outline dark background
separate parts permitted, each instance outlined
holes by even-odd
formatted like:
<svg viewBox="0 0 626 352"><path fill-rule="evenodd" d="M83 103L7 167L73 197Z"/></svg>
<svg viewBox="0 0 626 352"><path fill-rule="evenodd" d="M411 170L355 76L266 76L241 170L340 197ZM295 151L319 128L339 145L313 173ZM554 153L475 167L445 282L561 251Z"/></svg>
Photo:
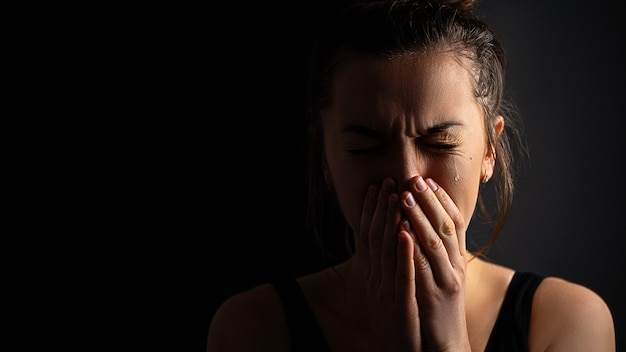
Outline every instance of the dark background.
<svg viewBox="0 0 626 352"><path fill-rule="evenodd" d="M197 106L202 101L200 111L192 114L189 126L179 126L175 149L180 155L170 155L172 182L180 186L166 185L171 198L181 203L169 206L176 215L176 248L176 267L169 273L182 297L178 308L192 323L191 333L200 352L205 348L206 332L215 309L226 297L277 276L302 274L319 267L303 233L304 207L304 66L314 28L323 18L332 1L305 1L295 4L248 7L245 15L229 12L215 15L233 23L233 28L209 27L210 60L202 69L201 92L186 97ZM603 297L613 312L619 349L625 346L626 313L624 217L623 156L625 149L621 122L626 116L625 25L617 2L581 3L562 0L482 0L477 7L487 23L491 25L504 44L509 59L507 86L524 120L530 160L519 176L516 202L501 238L488 254L493 261L515 268L560 277L585 285ZM233 31L226 41L220 30Z"/></svg>

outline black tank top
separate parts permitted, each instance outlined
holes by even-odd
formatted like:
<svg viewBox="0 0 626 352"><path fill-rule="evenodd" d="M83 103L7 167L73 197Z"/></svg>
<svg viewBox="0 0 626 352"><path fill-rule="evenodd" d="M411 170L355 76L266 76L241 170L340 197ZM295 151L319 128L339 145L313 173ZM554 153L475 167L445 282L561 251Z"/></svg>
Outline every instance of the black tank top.
<svg viewBox="0 0 626 352"><path fill-rule="evenodd" d="M508 289L500 311L486 347L485 352L528 352L528 335L532 302L534 292L544 277L538 274L530 272L515 272ZM272 282L281 300L285 311L290 337L293 352L311 351L320 352L331 351L320 327L298 283L292 278L286 278Z"/></svg>

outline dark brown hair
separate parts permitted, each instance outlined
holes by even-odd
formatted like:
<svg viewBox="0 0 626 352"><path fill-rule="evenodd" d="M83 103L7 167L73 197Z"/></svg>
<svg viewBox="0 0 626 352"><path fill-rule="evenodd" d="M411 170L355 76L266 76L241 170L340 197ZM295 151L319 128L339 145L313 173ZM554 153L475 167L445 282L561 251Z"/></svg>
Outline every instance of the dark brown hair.
<svg viewBox="0 0 626 352"><path fill-rule="evenodd" d="M475 253L480 256L493 244L501 231L511 206L514 192L513 142L517 142L520 151L524 151L519 123L512 104L504 100L505 57L503 48L488 25L479 19L472 9L475 1L444 1L402 0L388 1L364 0L355 2L345 8L319 31L310 61L307 94L310 122L309 138L308 225L322 243L336 237L338 229L343 229L350 240L350 230L339 208L334 193L329 191L322 173L324 157L320 112L331 104L330 86L337 62L348 55L358 55L389 58L414 52L435 51L446 51L471 62L470 70L475 78L475 97L484 110L488 146L496 151L497 159L493 180L490 184L495 202L495 210L487 206L484 197L485 184L480 187L478 210L483 219L492 225L492 235ZM491 120L501 114L505 119L505 129L498 140Z"/></svg>

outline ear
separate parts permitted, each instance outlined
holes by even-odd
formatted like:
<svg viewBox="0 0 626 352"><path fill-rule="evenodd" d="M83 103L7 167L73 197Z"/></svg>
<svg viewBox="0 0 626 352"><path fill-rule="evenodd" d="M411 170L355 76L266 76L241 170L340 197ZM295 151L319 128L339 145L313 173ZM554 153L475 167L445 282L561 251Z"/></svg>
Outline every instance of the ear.
<svg viewBox="0 0 626 352"><path fill-rule="evenodd" d="M495 146L488 146L483 159L483 164L482 168L481 181L482 183L486 183L492 177L495 168L496 158L497 157L496 153ZM500 114L493 119L493 130L495 134L494 143L497 141L504 129L504 119Z"/></svg>

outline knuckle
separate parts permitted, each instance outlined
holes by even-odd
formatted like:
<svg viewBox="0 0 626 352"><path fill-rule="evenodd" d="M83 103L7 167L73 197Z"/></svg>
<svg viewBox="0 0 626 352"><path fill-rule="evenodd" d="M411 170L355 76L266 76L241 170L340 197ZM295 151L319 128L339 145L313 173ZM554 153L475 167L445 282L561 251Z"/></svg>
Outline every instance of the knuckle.
<svg viewBox="0 0 626 352"><path fill-rule="evenodd" d="M456 234L456 226L454 221L450 218L446 218L441 225L440 228L439 232L444 236L455 236Z"/></svg>
<svg viewBox="0 0 626 352"><path fill-rule="evenodd" d="M455 296L461 293L462 291L463 286L459 283L457 281L453 281L453 283L449 286L447 287L447 291L449 295L455 295Z"/></svg>
<svg viewBox="0 0 626 352"><path fill-rule="evenodd" d="M450 281L446 283L444 290L445 290L446 295L451 296L456 296L464 293L465 287L465 267L456 267L456 272L452 277Z"/></svg>
<svg viewBox="0 0 626 352"><path fill-rule="evenodd" d="M428 247L431 251L436 251L440 249L443 245L443 242L439 236L432 236L428 239L427 243Z"/></svg>
<svg viewBox="0 0 626 352"><path fill-rule="evenodd" d="M414 259L415 265L416 270L421 271L425 271L430 270L430 264L426 256L420 251L419 250Z"/></svg>
<svg viewBox="0 0 626 352"><path fill-rule="evenodd" d="M461 229L465 229L466 227L465 220L461 213L458 211L451 215L451 217L452 221L455 227L456 228Z"/></svg>

